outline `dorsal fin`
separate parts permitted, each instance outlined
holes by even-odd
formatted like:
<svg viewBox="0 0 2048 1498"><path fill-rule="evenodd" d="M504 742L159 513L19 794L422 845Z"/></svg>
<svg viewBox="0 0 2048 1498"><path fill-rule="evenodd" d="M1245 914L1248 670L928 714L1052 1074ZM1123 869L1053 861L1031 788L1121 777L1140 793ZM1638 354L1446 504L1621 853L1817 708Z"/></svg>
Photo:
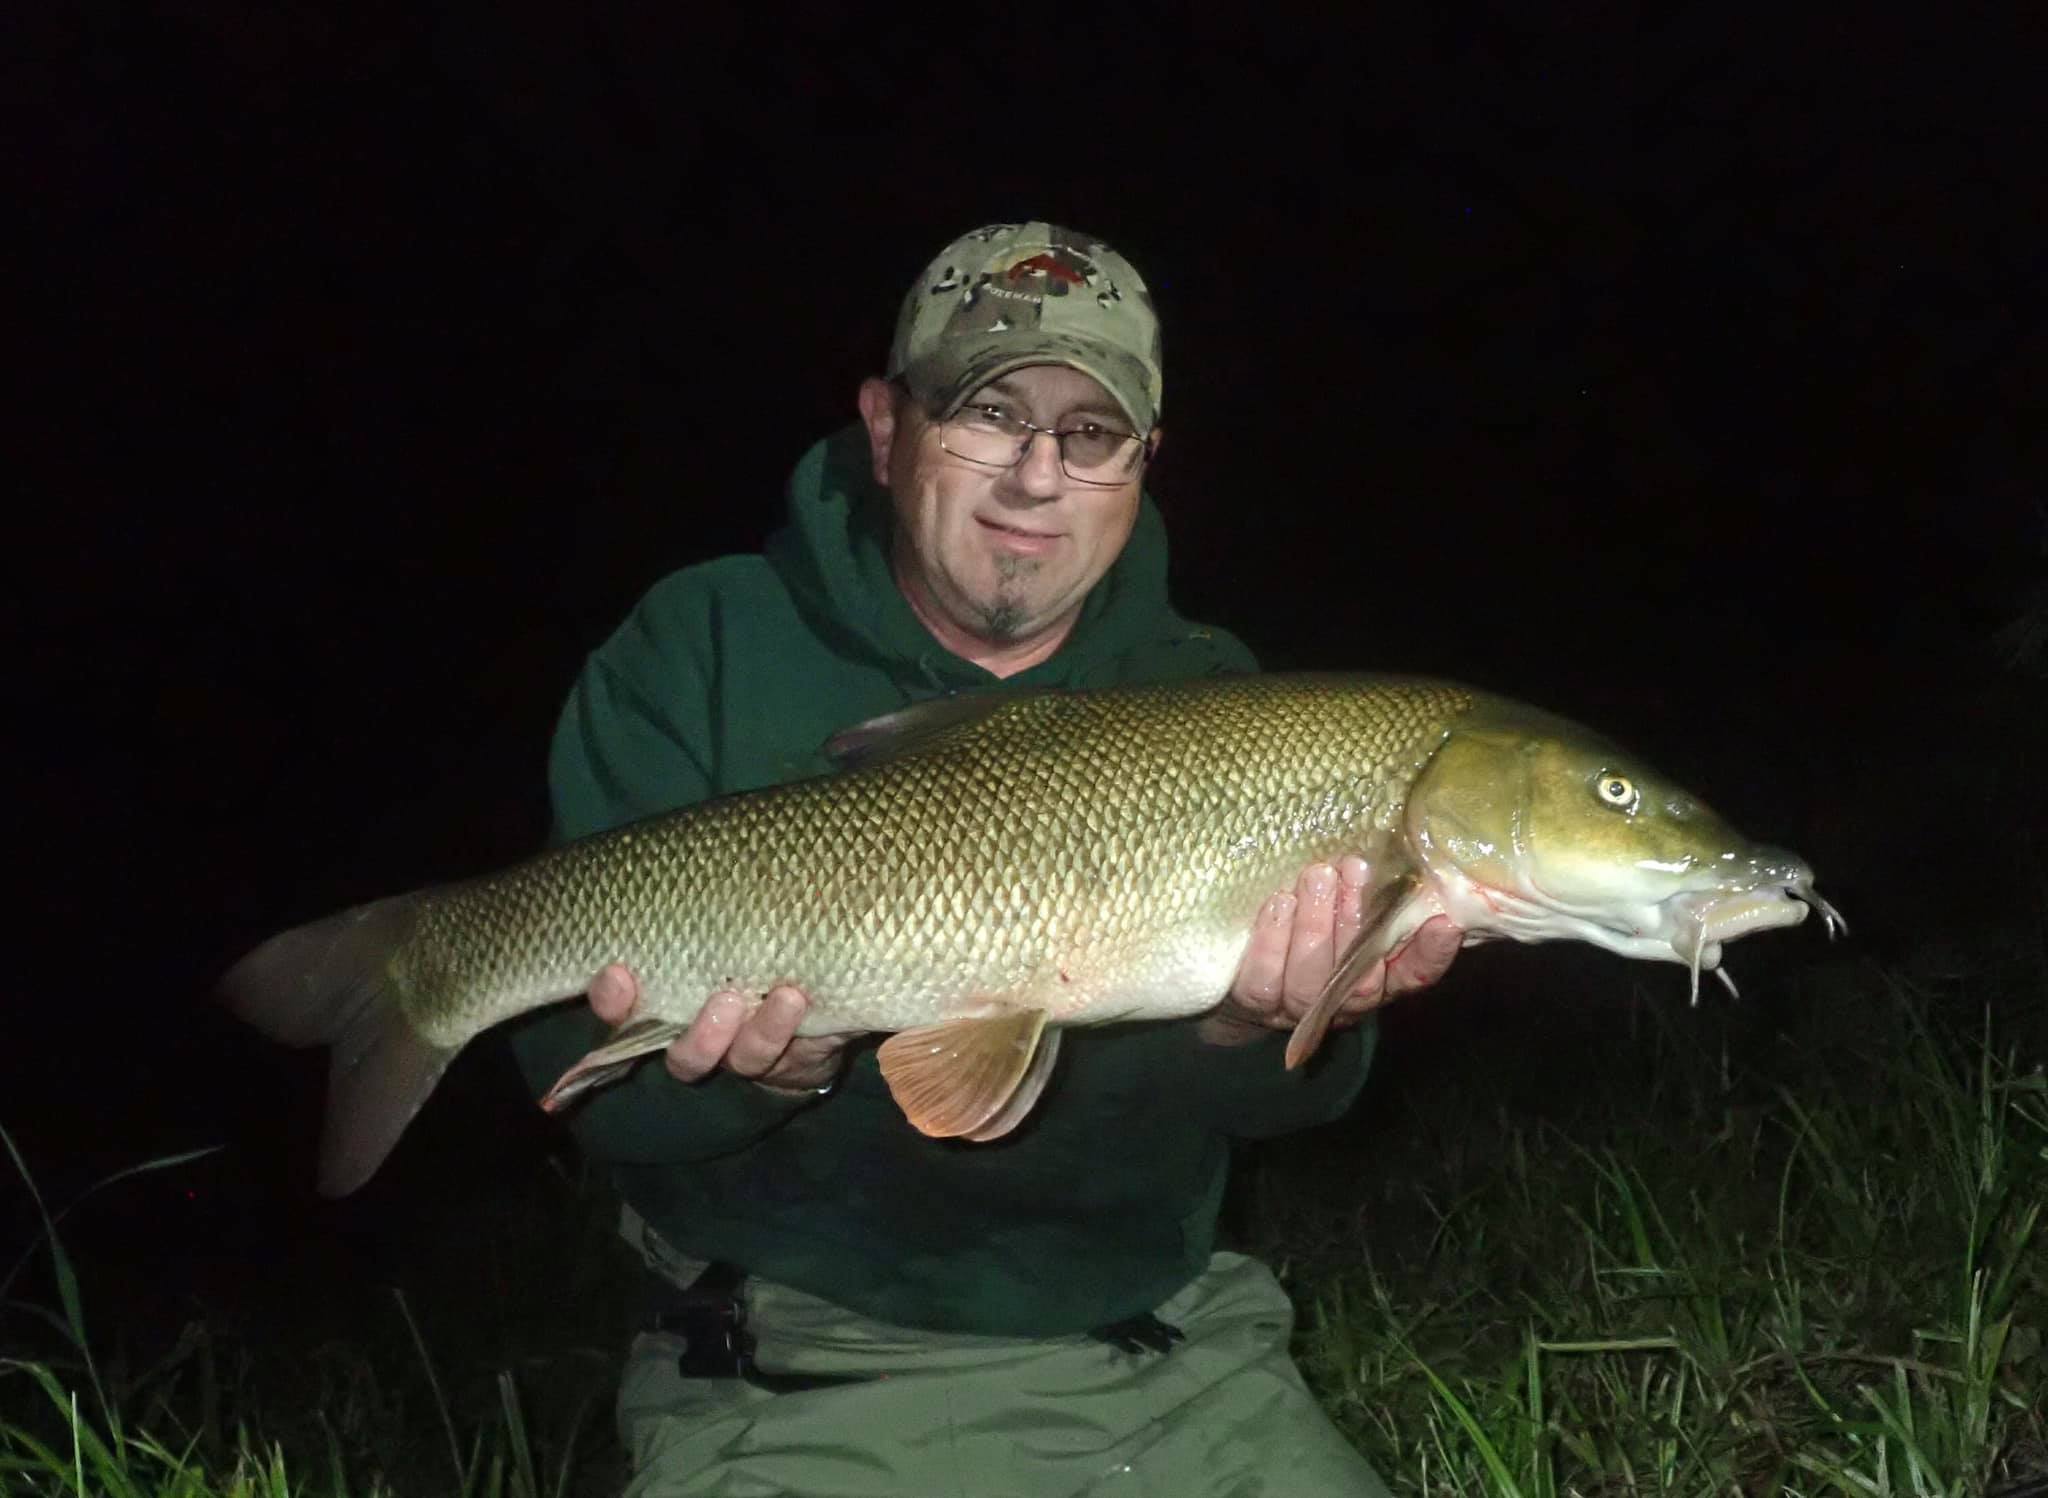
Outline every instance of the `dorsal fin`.
<svg viewBox="0 0 2048 1498"><path fill-rule="evenodd" d="M1060 695L1055 688L1030 691L986 692L937 698L864 721L837 733L827 740L823 750L841 770L871 765L921 752L950 730L979 721L995 713L1032 700Z"/></svg>

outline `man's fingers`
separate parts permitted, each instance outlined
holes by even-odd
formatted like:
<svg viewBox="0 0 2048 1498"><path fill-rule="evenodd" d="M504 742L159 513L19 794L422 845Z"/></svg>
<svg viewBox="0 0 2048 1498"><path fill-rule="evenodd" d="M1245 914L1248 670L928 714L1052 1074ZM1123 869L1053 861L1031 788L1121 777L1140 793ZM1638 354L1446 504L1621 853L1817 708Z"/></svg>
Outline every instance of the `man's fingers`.
<svg viewBox="0 0 2048 1498"><path fill-rule="evenodd" d="M1335 905L1339 880L1336 870L1327 864L1316 864L1305 870L1298 883L1282 987L1283 1004L1296 1018L1312 1004L1328 981L1334 965Z"/></svg>
<svg viewBox="0 0 2048 1498"><path fill-rule="evenodd" d="M1334 925L1332 941L1333 960L1339 959L1351 950L1361 932L1365 890L1369 877L1368 867L1364 859L1355 855L1347 855L1335 864L1338 881L1334 910Z"/></svg>
<svg viewBox="0 0 2048 1498"><path fill-rule="evenodd" d="M694 1081L709 1073L724 1060L747 1015L748 1002L741 994L728 991L713 994L685 1032L666 1049L665 1061L668 1071L679 1080Z"/></svg>
<svg viewBox="0 0 2048 1498"><path fill-rule="evenodd" d="M845 1035L797 1037L790 1044L774 1067L760 1079L763 1084L783 1091L812 1092L831 1085L839 1073L845 1049L852 1037Z"/></svg>
<svg viewBox="0 0 2048 1498"><path fill-rule="evenodd" d="M1259 912L1232 991L1232 996L1245 1006L1268 1010L1277 1005L1283 981L1296 898L1290 893L1279 893L1269 898Z"/></svg>
<svg viewBox="0 0 2048 1498"><path fill-rule="evenodd" d="M726 1067L739 1075L756 1080L771 1070L783 1056L794 1038L808 1003L802 992L785 984L771 989L755 1012L741 1024L725 1056Z"/></svg>
<svg viewBox="0 0 2048 1498"><path fill-rule="evenodd" d="M1443 977L1462 947L1463 932L1446 916L1438 915L1426 922L1388 962L1386 980L1388 995L1410 992L1433 985Z"/></svg>
<svg viewBox="0 0 2048 1498"><path fill-rule="evenodd" d="M588 1000L592 1008L603 1021L615 1027L629 1018L638 1001L638 984L630 969L622 963L613 963L601 970L592 981L587 991Z"/></svg>
<svg viewBox="0 0 2048 1498"><path fill-rule="evenodd" d="M1230 995L1241 1011L1268 1024L1284 1025L1298 1020L1321 993L1339 957L1358 937L1369 870L1364 860L1353 856L1332 864L1315 864L1304 870L1293 892L1274 895L1261 910Z"/></svg>
<svg viewBox="0 0 2048 1498"><path fill-rule="evenodd" d="M1372 965L1354 986L1339 1013L1339 1020L1356 1019L1383 1003L1387 997L1388 962L1383 958Z"/></svg>

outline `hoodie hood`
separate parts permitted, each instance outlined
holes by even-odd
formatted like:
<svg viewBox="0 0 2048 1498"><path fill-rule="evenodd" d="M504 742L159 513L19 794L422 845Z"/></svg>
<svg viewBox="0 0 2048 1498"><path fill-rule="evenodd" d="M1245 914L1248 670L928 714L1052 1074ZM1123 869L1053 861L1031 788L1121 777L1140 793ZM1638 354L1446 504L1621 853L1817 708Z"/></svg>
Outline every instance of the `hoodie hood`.
<svg viewBox="0 0 2048 1498"><path fill-rule="evenodd" d="M890 565L891 501L871 475L866 433L857 421L815 444L797 464L787 485L787 523L770 537L763 551L811 627L843 654L883 667L892 675L940 692L991 685L998 677L944 649L917 618L895 582ZM1166 532L1155 502L1141 492L1138 518L1123 552L1086 599L1072 635L1050 659L1007 680L1014 685L1086 685L1121 654L1159 635L1162 626L1184 625L1168 604Z"/></svg>

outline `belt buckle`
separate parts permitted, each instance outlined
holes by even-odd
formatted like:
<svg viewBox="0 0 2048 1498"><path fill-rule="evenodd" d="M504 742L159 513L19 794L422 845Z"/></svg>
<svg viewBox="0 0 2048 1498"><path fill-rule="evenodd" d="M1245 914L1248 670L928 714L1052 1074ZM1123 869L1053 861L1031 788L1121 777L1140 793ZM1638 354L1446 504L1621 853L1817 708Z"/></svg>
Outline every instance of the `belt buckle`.
<svg viewBox="0 0 2048 1498"><path fill-rule="evenodd" d="M761 1371L754 1365L754 1339L746 1328L746 1311L737 1289L744 1276L722 1265L713 1265L668 1309L656 1316L657 1329L681 1337L684 1346L676 1361L679 1374L685 1378L736 1378L755 1388L774 1394L804 1392L868 1381L868 1374L834 1375L778 1374Z"/></svg>
<svg viewBox="0 0 2048 1498"><path fill-rule="evenodd" d="M706 1284L700 1279L655 1318L658 1329L681 1338L684 1346L677 1360L678 1371L684 1378L729 1378L742 1375L751 1365L752 1340L745 1330L745 1309L735 1285Z"/></svg>
<svg viewBox="0 0 2048 1498"><path fill-rule="evenodd" d="M681 1327L675 1328L683 1338L684 1347L677 1361L683 1377L734 1377L744 1372L750 1362L750 1345L736 1306L712 1307L680 1315Z"/></svg>

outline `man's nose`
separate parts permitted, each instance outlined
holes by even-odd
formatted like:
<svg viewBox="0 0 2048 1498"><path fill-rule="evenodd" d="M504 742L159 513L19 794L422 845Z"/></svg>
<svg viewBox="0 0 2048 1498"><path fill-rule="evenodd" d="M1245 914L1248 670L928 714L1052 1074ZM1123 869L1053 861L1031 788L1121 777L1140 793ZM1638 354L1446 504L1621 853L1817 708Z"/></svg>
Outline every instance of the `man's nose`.
<svg viewBox="0 0 2048 1498"><path fill-rule="evenodd" d="M1065 484L1058 438L1047 432L1032 432L1024 455L1011 471L1017 489L1034 501L1055 498Z"/></svg>

